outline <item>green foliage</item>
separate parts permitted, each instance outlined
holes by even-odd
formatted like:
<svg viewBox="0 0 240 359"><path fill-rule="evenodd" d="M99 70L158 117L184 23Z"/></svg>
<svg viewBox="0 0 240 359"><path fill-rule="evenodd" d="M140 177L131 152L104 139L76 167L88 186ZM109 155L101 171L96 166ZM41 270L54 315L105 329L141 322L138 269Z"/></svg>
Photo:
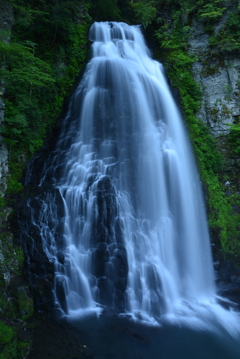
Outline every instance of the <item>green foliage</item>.
<svg viewBox="0 0 240 359"><path fill-rule="evenodd" d="M157 12L156 5L156 1L154 0L150 1L146 0L139 0L136 2L132 2L129 4L133 7L137 21L138 21L143 24L143 26L146 28L149 24L153 23L152 22L155 18Z"/></svg>
<svg viewBox="0 0 240 359"><path fill-rule="evenodd" d="M85 65L87 56L88 48L87 32L90 24L90 19L85 9L87 6L84 1L68 0L25 0L10 0L14 8L14 14L15 20L11 36L11 42L0 41L0 63L4 65L0 67L0 76L6 88L4 99L6 107L5 112L4 125L0 130L9 151L11 175L8 184L8 193L18 192L22 187L20 181L25 164L28 158L32 156L36 150L42 146L44 137L61 113L66 96L70 93L71 87ZM2 34L1 39L9 38L8 34Z"/></svg>
<svg viewBox="0 0 240 359"><path fill-rule="evenodd" d="M50 77L50 68L48 64L42 60L34 56L32 47L34 44L30 42L25 42L25 45L11 42L7 43L0 41L0 62L6 64L6 68L0 68L0 77L8 84L6 85L14 87L17 86L28 86L28 91L30 91L30 86L47 86L51 82L55 80Z"/></svg>
<svg viewBox="0 0 240 359"><path fill-rule="evenodd" d="M18 354L17 351L17 339L13 340L11 341L13 342L6 344L2 352L0 354L0 359L20 359Z"/></svg>
<svg viewBox="0 0 240 359"><path fill-rule="evenodd" d="M0 344L2 348L2 350L0 354L0 359L19 359L25 357L26 353L27 353L26 349L29 347L29 343L25 343L20 341L17 337L15 329L7 325L0 321Z"/></svg>
<svg viewBox="0 0 240 359"><path fill-rule="evenodd" d="M230 143L231 150L235 155L239 155L240 153L240 124L239 122L235 124L229 124L230 130L230 134L228 139L229 145Z"/></svg>
<svg viewBox="0 0 240 359"><path fill-rule="evenodd" d="M33 9L34 4L33 1L15 0L9 0L9 1L12 5L15 11L15 24L19 25L23 28L27 28L40 16L44 15L46 14L38 9L34 8ZM37 0L35 5L37 6Z"/></svg>
<svg viewBox="0 0 240 359"><path fill-rule="evenodd" d="M22 151L32 153L37 148L31 148L31 138L37 136L36 131L41 118L41 112L38 105L39 101L37 94L43 91L47 86L51 86L55 81L50 74L51 70L49 65L44 61L34 56L32 48L32 43L26 41L24 45L11 42L7 44L2 41L0 44L0 61L6 65L0 68L0 76L4 82L6 87L6 98L5 102L6 106L4 127L1 128L1 133L4 137L10 153L10 159L12 158L13 152L15 152L15 159Z"/></svg>
<svg viewBox="0 0 240 359"><path fill-rule="evenodd" d="M235 51L239 53L240 47L240 15L239 17L240 11L240 7L238 7L236 11L236 12L230 14L225 26L221 29L217 35L213 37L213 41L212 41L211 45L216 47L219 51Z"/></svg>
<svg viewBox="0 0 240 359"><path fill-rule="evenodd" d="M166 10L166 12L172 11L171 16L171 20L174 20L174 18L178 17L178 12L180 11L182 19L191 20L193 15L205 21L213 21L220 18L223 14L226 9L224 5L225 2L221 0L178 0L152 0L134 0L129 4L135 8L135 12L137 19L143 23L144 17L150 18L149 24L154 20L154 16L156 15L158 10Z"/></svg>
<svg viewBox="0 0 240 359"><path fill-rule="evenodd" d="M219 7L223 1L221 0L215 0L213 1L208 3L204 5L203 5L202 9L199 10L199 13L202 18L213 19L218 18L222 16L224 10L226 10L226 7Z"/></svg>

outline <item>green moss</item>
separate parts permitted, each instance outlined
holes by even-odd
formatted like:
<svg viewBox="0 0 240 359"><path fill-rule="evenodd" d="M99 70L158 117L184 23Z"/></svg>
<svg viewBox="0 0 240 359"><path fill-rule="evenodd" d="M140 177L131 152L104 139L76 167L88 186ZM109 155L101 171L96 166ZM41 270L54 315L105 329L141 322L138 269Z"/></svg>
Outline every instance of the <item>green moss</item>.
<svg viewBox="0 0 240 359"><path fill-rule="evenodd" d="M24 343L17 339L17 337L16 337L12 339L10 343L7 343L4 347L4 348L0 354L0 359L21 359L26 356L27 352L28 354L29 343Z"/></svg>
<svg viewBox="0 0 240 359"><path fill-rule="evenodd" d="M10 327L6 325L2 322L0 320L0 343L1 345L4 344L11 342L15 335L15 331Z"/></svg>
<svg viewBox="0 0 240 359"><path fill-rule="evenodd" d="M26 293L26 289L27 289L26 287L24 292L19 292L17 300L18 305L21 315L21 319L24 320L32 316L34 311L33 300L31 296L27 296Z"/></svg>
<svg viewBox="0 0 240 359"><path fill-rule="evenodd" d="M0 308L2 315L3 313L6 318L16 318L20 317L19 310L17 305L17 301L15 297L13 296L10 297L6 292L2 292L4 293L1 293L0 304Z"/></svg>
<svg viewBox="0 0 240 359"><path fill-rule="evenodd" d="M3 267L8 267L10 271L16 275L19 275L21 271L23 264L24 260L24 256L23 249L20 247L15 246L13 243L13 238L12 233L8 232L2 232L1 234L0 232L1 249L2 251L3 259L0 263L0 267L1 271L4 271Z"/></svg>

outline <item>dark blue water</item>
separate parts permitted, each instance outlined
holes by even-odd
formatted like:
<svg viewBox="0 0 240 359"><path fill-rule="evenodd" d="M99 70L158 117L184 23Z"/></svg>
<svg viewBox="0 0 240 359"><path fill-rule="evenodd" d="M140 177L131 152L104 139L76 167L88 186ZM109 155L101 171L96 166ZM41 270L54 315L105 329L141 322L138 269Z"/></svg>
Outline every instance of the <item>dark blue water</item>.
<svg viewBox="0 0 240 359"><path fill-rule="evenodd" d="M191 329L181 325L175 325L165 324L161 326L157 326L147 325L146 323L134 322L129 318L116 316L103 313L99 319L95 317L83 319L79 322L73 322L72 324L83 331L86 339L94 354L94 359L240 359L240 344L239 339L233 339L228 333L223 330L217 334L209 331Z"/></svg>

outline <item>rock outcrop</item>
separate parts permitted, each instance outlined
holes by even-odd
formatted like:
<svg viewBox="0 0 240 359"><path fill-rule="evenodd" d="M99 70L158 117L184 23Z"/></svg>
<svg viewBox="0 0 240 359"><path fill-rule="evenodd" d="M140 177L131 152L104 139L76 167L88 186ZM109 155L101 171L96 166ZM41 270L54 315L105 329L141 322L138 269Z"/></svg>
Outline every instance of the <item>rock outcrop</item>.
<svg viewBox="0 0 240 359"><path fill-rule="evenodd" d="M198 59L194 64L192 70L194 78L200 86L202 96L201 107L198 116L201 119L209 126L213 135L218 138L229 133L229 124L233 124L240 115L240 60L236 53L224 52L219 53L209 46L209 41L210 35L204 28L203 22L195 18L193 22L189 39L189 51L195 55ZM214 33L215 36L223 28L232 9L231 1L229 3L228 10L219 23L216 23Z"/></svg>

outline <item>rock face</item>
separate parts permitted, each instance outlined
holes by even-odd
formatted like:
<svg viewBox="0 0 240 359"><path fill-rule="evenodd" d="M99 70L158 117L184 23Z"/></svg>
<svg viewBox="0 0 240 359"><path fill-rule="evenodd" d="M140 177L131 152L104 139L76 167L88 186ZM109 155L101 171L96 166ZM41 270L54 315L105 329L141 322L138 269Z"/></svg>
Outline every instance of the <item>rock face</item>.
<svg viewBox="0 0 240 359"><path fill-rule="evenodd" d="M199 82L203 97L200 111L199 112L198 117L208 124L214 136L218 137L229 133L229 124L233 124L235 119L240 115L240 104L239 100L240 94L239 90L240 70L240 60L236 58L233 58L229 57L224 58L221 65L215 60L212 61L209 68L209 72L200 62L196 62L193 67L193 72L195 79Z"/></svg>
<svg viewBox="0 0 240 359"><path fill-rule="evenodd" d="M96 211L93 222L92 227L93 257L94 269L94 274L97 280L97 284L100 294L100 301L103 305L107 305L114 308L120 312L124 311L125 305L125 295L124 295L127 285L128 270L127 253L123 243L123 237L118 215L117 202L117 196L115 188L109 176L102 176L96 183Z"/></svg>
<svg viewBox="0 0 240 359"><path fill-rule="evenodd" d="M195 55L196 59L192 67L192 74L195 80L199 85L202 96L200 109L197 115L210 129L212 135L216 138L219 149L224 159L224 166L219 174L222 179L223 190L225 193L226 197L233 195L236 203L232 205L232 212L240 215L240 209L237 199L240 193L240 170L239 147L237 136L238 131L231 131L231 125L240 124L240 65L239 50L226 50L220 48L216 42L216 38L223 36L227 22L232 14L237 14L240 1L226 1L224 5L226 9L218 21L214 21L211 36L210 32L205 30L206 25L199 17L195 17L192 23L188 40L189 48L189 52Z"/></svg>
<svg viewBox="0 0 240 359"><path fill-rule="evenodd" d="M195 80L199 83L202 94L201 108L198 115L210 128L213 135L217 138L222 135L227 135L229 132L229 124L233 124L240 114L240 60L238 56L230 53L214 54L209 45L209 36L204 30L203 24L199 21L195 20L193 25L189 42L190 47L189 51L197 56L198 60L193 64L192 72ZM227 14L215 28L215 35L223 27Z"/></svg>
<svg viewBox="0 0 240 359"><path fill-rule="evenodd" d="M220 51L215 47L210 45L210 37L209 32L205 31L203 20L194 18L192 24L188 41L189 47L189 52L195 55L197 60L192 67L192 73L195 80L199 85L202 94L201 105L197 117L206 123L216 140L225 161L224 166L221 173L224 192L226 196L236 195L236 199L240 192L240 164L239 155L231 149L231 144L229 141L230 128L229 124L238 124L240 119L240 63L239 52L233 51ZM219 252L217 254L213 253L215 260L215 268L216 282L219 294L230 299L234 304L239 311L240 295L239 263L239 257L231 258L234 262L224 259ZM214 36L216 37L224 27L231 13L237 11L236 7L240 5L240 1L226 1L224 6L228 7L227 8L220 20L214 24ZM232 206L232 214L236 213L240 214L240 209L237 203ZM227 307L226 303L220 303Z"/></svg>

